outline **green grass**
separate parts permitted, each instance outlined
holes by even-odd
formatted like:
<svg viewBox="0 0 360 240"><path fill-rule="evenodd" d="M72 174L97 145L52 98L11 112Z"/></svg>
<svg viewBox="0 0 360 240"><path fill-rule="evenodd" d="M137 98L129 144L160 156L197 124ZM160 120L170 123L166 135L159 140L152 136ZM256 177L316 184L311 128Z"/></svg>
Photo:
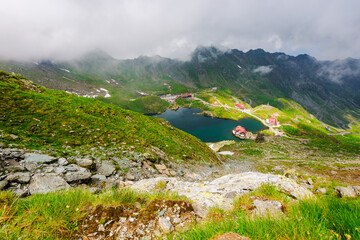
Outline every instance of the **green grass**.
<svg viewBox="0 0 360 240"><path fill-rule="evenodd" d="M283 217L273 218L269 216L252 217L243 211L236 211L229 216L221 220L211 221L193 227L184 233L179 235L179 239L208 239L214 236L227 232L234 232L252 239L315 239L349 239L350 235L352 239L360 239L360 199L340 199L332 197L312 200L301 201L288 207L287 215Z"/></svg>
<svg viewBox="0 0 360 240"><path fill-rule="evenodd" d="M148 114L155 113L161 113L168 109L170 105L167 101L163 100L156 96L147 96L134 100L136 101L129 101L125 106L126 108L136 112Z"/></svg>

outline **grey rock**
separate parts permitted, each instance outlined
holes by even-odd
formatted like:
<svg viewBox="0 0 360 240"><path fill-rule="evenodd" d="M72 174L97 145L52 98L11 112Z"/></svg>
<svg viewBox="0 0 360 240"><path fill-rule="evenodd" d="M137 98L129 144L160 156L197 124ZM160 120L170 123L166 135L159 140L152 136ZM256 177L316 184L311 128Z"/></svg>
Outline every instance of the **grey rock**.
<svg viewBox="0 0 360 240"><path fill-rule="evenodd" d="M357 195L353 187L349 186L350 187L342 187L338 186L340 187L335 187L335 193L340 197L356 197Z"/></svg>
<svg viewBox="0 0 360 240"><path fill-rule="evenodd" d="M160 228L163 232L167 233L171 232L172 226L171 222L167 219L164 217L160 217L158 220L158 224Z"/></svg>
<svg viewBox="0 0 360 240"><path fill-rule="evenodd" d="M39 168L41 166L36 162L26 162L25 160L25 169L31 172L33 172Z"/></svg>
<svg viewBox="0 0 360 240"><path fill-rule="evenodd" d="M256 200L253 201L253 206L255 207L254 214L261 215L266 215L268 214L273 215L277 215L282 214L282 206L281 202L277 201L265 201L256 199Z"/></svg>
<svg viewBox="0 0 360 240"><path fill-rule="evenodd" d="M68 165L69 163L65 158L61 158L58 160L58 164L62 166Z"/></svg>
<svg viewBox="0 0 360 240"><path fill-rule="evenodd" d="M93 163L94 162L90 159L86 158L81 158L83 159L77 159L76 161L79 166L84 167L88 167L92 165Z"/></svg>
<svg viewBox="0 0 360 240"><path fill-rule="evenodd" d="M17 173L13 173L8 175L6 180L10 182L12 182L27 183L30 181L31 176L29 172L15 172Z"/></svg>
<svg viewBox="0 0 360 240"><path fill-rule="evenodd" d="M7 169L11 169L15 171L25 171L25 168L17 161L13 159L9 159L5 161L5 168Z"/></svg>
<svg viewBox="0 0 360 240"><path fill-rule="evenodd" d="M43 154L31 153L26 153L25 156L25 161L28 162L45 163L51 163L55 161L57 159L48 155Z"/></svg>
<svg viewBox="0 0 360 240"><path fill-rule="evenodd" d="M7 180L3 180L1 181L0 182L0 190L4 189L8 183L8 181Z"/></svg>
<svg viewBox="0 0 360 240"><path fill-rule="evenodd" d="M256 189L264 184L269 184L277 186L279 190L287 193L298 199L301 199L313 197L313 194L307 189L301 186L293 180L280 175L266 174L255 172L246 172L242 173L225 175L210 182L193 182L181 181L175 178L166 177L162 177L146 179L135 182L130 188L142 191L154 191L159 181L167 182L167 189L174 191L181 195L185 196L193 202L192 206L199 215L204 216L209 208L217 206L225 210L230 209L234 206L232 205L234 192L240 195L244 194Z"/></svg>
<svg viewBox="0 0 360 240"><path fill-rule="evenodd" d="M79 171L73 172L67 172L64 177L64 179L68 182L80 181L89 180L91 176L91 172L83 168L80 168Z"/></svg>
<svg viewBox="0 0 360 240"><path fill-rule="evenodd" d="M68 165L64 167L67 172L75 172L80 170L80 167L78 165L74 164L69 164L71 165Z"/></svg>
<svg viewBox="0 0 360 240"><path fill-rule="evenodd" d="M135 181L135 178L131 173L127 172L124 177L125 179L133 181L134 179Z"/></svg>
<svg viewBox="0 0 360 240"><path fill-rule="evenodd" d="M97 187L104 187L106 184L105 183L107 180L106 176L98 174L91 176L91 179Z"/></svg>
<svg viewBox="0 0 360 240"><path fill-rule="evenodd" d="M100 183L106 180L107 179L106 176L98 174L91 176L91 180L92 180L96 183Z"/></svg>
<svg viewBox="0 0 360 240"><path fill-rule="evenodd" d="M57 175L53 173L47 173L43 175L39 174L34 175L31 180L29 187L30 193L32 194L53 192L58 190L67 189L70 187L69 185L64 179Z"/></svg>
<svg viewBox="0 0 360 240"><path fill-rule="evenodd" d="M320 194L325 194L327 192L326 188L320 188L315 191Z"/></svg>
<svg viewBox="0 0 360 240"><path fill-rule="evenodd" d="M110 161L103 161L97 171L98 174L102 175L109 176L114 173L116 169L115 168L113 165L114 164Z"/></svg>
<svg viewBox="0 0 360 240"><path fill-rule="evenodd" d="M54 172L58 174L62 174L66 172L66 171L65 167L61 166L57 167L55 167L54 170Z"/></svg>
<svg viewBox="0 0 360 240"><path fill-rule="evenodd" d="M14 189L10 189L14 192L15 196L20 197L20 198L25 197L29 195L29 190L26 188L18 188Z"/></svg>
<svg viewBox="0 0 360 240"><path fill-rule="evenodd" d="M45 168L44 166L43 172L49 173L54 172L55 172L54 169L54 167L52 166L46 166Z"/></svg>

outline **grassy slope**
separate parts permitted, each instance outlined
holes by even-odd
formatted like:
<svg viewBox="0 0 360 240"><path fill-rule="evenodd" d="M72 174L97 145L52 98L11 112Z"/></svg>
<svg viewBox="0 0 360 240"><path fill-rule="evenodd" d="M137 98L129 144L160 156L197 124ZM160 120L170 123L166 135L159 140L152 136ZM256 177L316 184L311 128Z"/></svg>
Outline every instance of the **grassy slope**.
<svg viewBox="0 0 360 240"><path fill-rule="evenodd" d="M2 141L6 143L15 143L30 148L55 149L59 154L63 154L63 146L85 152L92 147L117 147L124 146L126 141L126 147L130 146L140 152L148 151L154 146L160 149L173 158L184 159L183 155L195 160L215 161L216 158L212 151L204 144L194 137L170 126L168 122L164 120L145 116L110 105L97 100L79 97L63 92L53 91L34 84L20 76L15 76L0 72L0 102L5 103L0 106L1 117L0 127L5 133L17 135L17 140L6 134Z"/></svg>

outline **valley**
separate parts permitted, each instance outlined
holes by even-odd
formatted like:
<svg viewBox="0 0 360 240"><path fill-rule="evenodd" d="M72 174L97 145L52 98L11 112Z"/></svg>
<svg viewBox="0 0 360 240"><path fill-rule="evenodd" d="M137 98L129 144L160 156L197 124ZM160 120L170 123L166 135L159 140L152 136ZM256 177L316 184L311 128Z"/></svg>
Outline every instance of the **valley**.
<svg viewBox="0 0 360 240"><path fill-rule="evenodd" d="M87 65L77 61L71 64L46 62L25 67L17 62L6 66L7 70L21 66L18 70L35 78L42 86L14 73L0 72L1 121L0 130L0 200L1 238L46 239L48 235L53 239L209 239L231 231L253 239L291 239L290 235L295 232L298 239L322 239L360 237L356 227L359 209L360 161L360 134L357 108L344 108L325 121L321 120L311 107L305 108L292 97L269 87L265 92L251 89L252 83L244 84L220 82L219 72L209 68L201 74L203 78L179 79L182 71L160 76L158 71L134 71L134 62L129 60L121 62L98 53L89 58ZM156 64L149 58L143 57L136 60L137 64L148 65L166 72L173 61L159 58ZM252 136L252 140L241 140L233 137L231 131L236 125L243 125ZM338 228L317 220L317 229L313 228L312 212L321 208L321 218L348 227ZM197 127L203 130L200 137L192 123L197 116L202 118ZM245 77L254 80L263 76L253 72ZM261 224L262 230L254 233L252 224ZM336 109L348 104L340 101L332 106ZM186 119L176 129L171 122ZM272 231L273 226L284 227L284 231ZM109 70L118 72L107 81ZM329 110L325 108L318 112L325 117ZM198 54L218 50L200 49ZM215 73L218 78L215 82L208 73ZM300 214L305 224L298 225ZM217 135L209 141L208 133ZM231 56L218 52L227 60ZM164 117L167 121L144 113ZM182 62L176 62L177 68L183 67ZM223 128L220 123L234 124ZM152 77L142 84L141 79ZM83 75L86 68L88 76ZM53 90L43 87L52 86ZM221 74L230 74L223 70ZM344 220L345 214L350 220Z"/></svg>

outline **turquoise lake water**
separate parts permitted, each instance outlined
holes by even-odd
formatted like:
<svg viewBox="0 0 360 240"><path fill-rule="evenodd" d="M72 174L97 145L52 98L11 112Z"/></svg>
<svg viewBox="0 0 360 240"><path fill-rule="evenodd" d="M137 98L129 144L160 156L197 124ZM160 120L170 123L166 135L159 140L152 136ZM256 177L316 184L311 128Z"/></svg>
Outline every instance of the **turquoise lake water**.
<svg viewBox="0 0 360 240"><path fill-rule="evenodd" d="M201 109L191 108L181 108L176 111L168 110L158 115L154 116L165 119L170 122L171 125L186 132L195 136L204 142L216 142L224 140L229 140L242 141L232 135L232 131L235 127L239 125L243 126L246 130L255 133L267 128L261 122L255 119L251 118L244 118L237 121L227 119L213 118L207 117L203 115L198 115L194 113L200 113L203 111Z"/></svg>

